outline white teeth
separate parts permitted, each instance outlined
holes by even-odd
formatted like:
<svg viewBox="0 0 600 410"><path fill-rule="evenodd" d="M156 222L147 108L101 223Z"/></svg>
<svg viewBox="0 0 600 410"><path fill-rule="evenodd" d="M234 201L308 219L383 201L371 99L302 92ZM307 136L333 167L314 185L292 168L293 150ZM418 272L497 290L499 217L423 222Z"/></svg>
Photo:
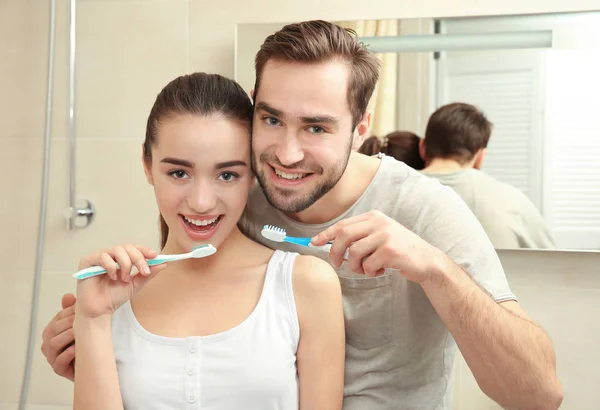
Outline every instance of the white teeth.
<svg viewBox="0 0 600 410"><path fill-rule="evenodd" d="M274 168L276 174L280 177L286 179L293 180L302 178L306 176L308 174L292 173L285 173L278 170Z"/></svg>
<svg viewBox="0 0 600 410"><path fill-rule="evenodd" d="M205 220L199 221L201 220L195 220L184 217L187 222L194 225L199 226L206 226L211 224L215 222L219 218L217 217L216 217L210 220Z"/></svg>

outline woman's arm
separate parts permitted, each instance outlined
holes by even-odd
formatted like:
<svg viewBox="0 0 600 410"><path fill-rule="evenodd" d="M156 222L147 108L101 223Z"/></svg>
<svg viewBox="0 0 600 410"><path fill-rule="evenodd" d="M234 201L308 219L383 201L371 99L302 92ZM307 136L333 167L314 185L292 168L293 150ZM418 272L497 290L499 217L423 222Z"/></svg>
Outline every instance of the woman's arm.
<svg viewBox="0 0 600 410"><path fill-rule="evenodd" d="M297 356L297 360L300 388L300 410L334 410L342 408L343 398L345 354L345 332L340 283L336 273L330 265L316 257L306 256L297 256L294 266L293 279L293 286L300 327L300 338Z"/></svg>
<svg viewBox="0 0 600 410"><path fill-rule="evenodd" d="M156 256L156 252L142 247L132 245L116 246L104 252L95 253L83 259L80 263L79 269L100 265L106 269L106 274L77 281L77 292L78 300L75 307L74 335L76 340L75 347L75 381L74 410L122 410L123 406L113 348L111 322L113 313L124 303L129 300L150 280L161 270L165 268L166 264L149 267L145 258ZM138 269L138 274L131 276L133 265Z"/></svg>
<svg viewBox="0 0 600 410"><path fill-rule="evenodd" d="M74 389L74 410L122 410L123 406L119 384L115 359L113 349L111 327L111 316L107 315L94 318L86 318L76 313L74 329L77 342L75 346L76 351Z"/></svg>

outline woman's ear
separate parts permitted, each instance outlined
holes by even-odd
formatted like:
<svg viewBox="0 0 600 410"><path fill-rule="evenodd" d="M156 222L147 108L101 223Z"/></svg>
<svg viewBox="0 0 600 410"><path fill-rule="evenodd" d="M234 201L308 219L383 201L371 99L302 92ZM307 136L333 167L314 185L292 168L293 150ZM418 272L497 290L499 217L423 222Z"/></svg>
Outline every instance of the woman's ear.
<svg viewBox="0 0 600 410"><path fill-rule="evenodd" d="M141 156L144 171L146 178L147 182L151 185L153 185L153 179L151 171L151 165L152 164L147 161L145 153L144 144L142 144L142 158Z"/></svg>

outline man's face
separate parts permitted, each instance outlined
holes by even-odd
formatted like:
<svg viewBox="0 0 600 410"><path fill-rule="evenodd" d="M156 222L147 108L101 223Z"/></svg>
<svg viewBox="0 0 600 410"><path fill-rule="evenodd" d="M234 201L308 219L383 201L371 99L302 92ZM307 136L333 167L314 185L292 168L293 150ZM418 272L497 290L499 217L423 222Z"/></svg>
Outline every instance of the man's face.
<svg viewBox="0 0 600 410"><path fill-rule="evenodd" d="M350 72L349 67L342 62L336 61L315 64L290 62L270 61L265 65L255 99L255 107L252 140L252 161L256 176L270 204L285 212L298 213L308 208L335 186L343 174L349 159L353 141L352 116L348 105L347 94Z"/></svg>

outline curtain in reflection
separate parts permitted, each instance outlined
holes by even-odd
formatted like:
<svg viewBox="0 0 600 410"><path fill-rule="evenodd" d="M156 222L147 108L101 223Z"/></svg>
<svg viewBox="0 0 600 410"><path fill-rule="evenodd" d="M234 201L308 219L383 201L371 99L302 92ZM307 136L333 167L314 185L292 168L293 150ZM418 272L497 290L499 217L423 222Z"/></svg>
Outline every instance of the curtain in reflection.
<svg viewBox="0 0 600 410"><path fill-rule="evenodd" d="M397 126L397 72L398 55L394 53L377 54L382 63L379 82L370 101L368 109L372 114L370 134L375 135L381 138L386 134L396 130ZM394 36L398 35L398 20L388 19L390 20L377 20L345 21L337 22L340 26L355 30L359 37L368 36Z"/></svg>

